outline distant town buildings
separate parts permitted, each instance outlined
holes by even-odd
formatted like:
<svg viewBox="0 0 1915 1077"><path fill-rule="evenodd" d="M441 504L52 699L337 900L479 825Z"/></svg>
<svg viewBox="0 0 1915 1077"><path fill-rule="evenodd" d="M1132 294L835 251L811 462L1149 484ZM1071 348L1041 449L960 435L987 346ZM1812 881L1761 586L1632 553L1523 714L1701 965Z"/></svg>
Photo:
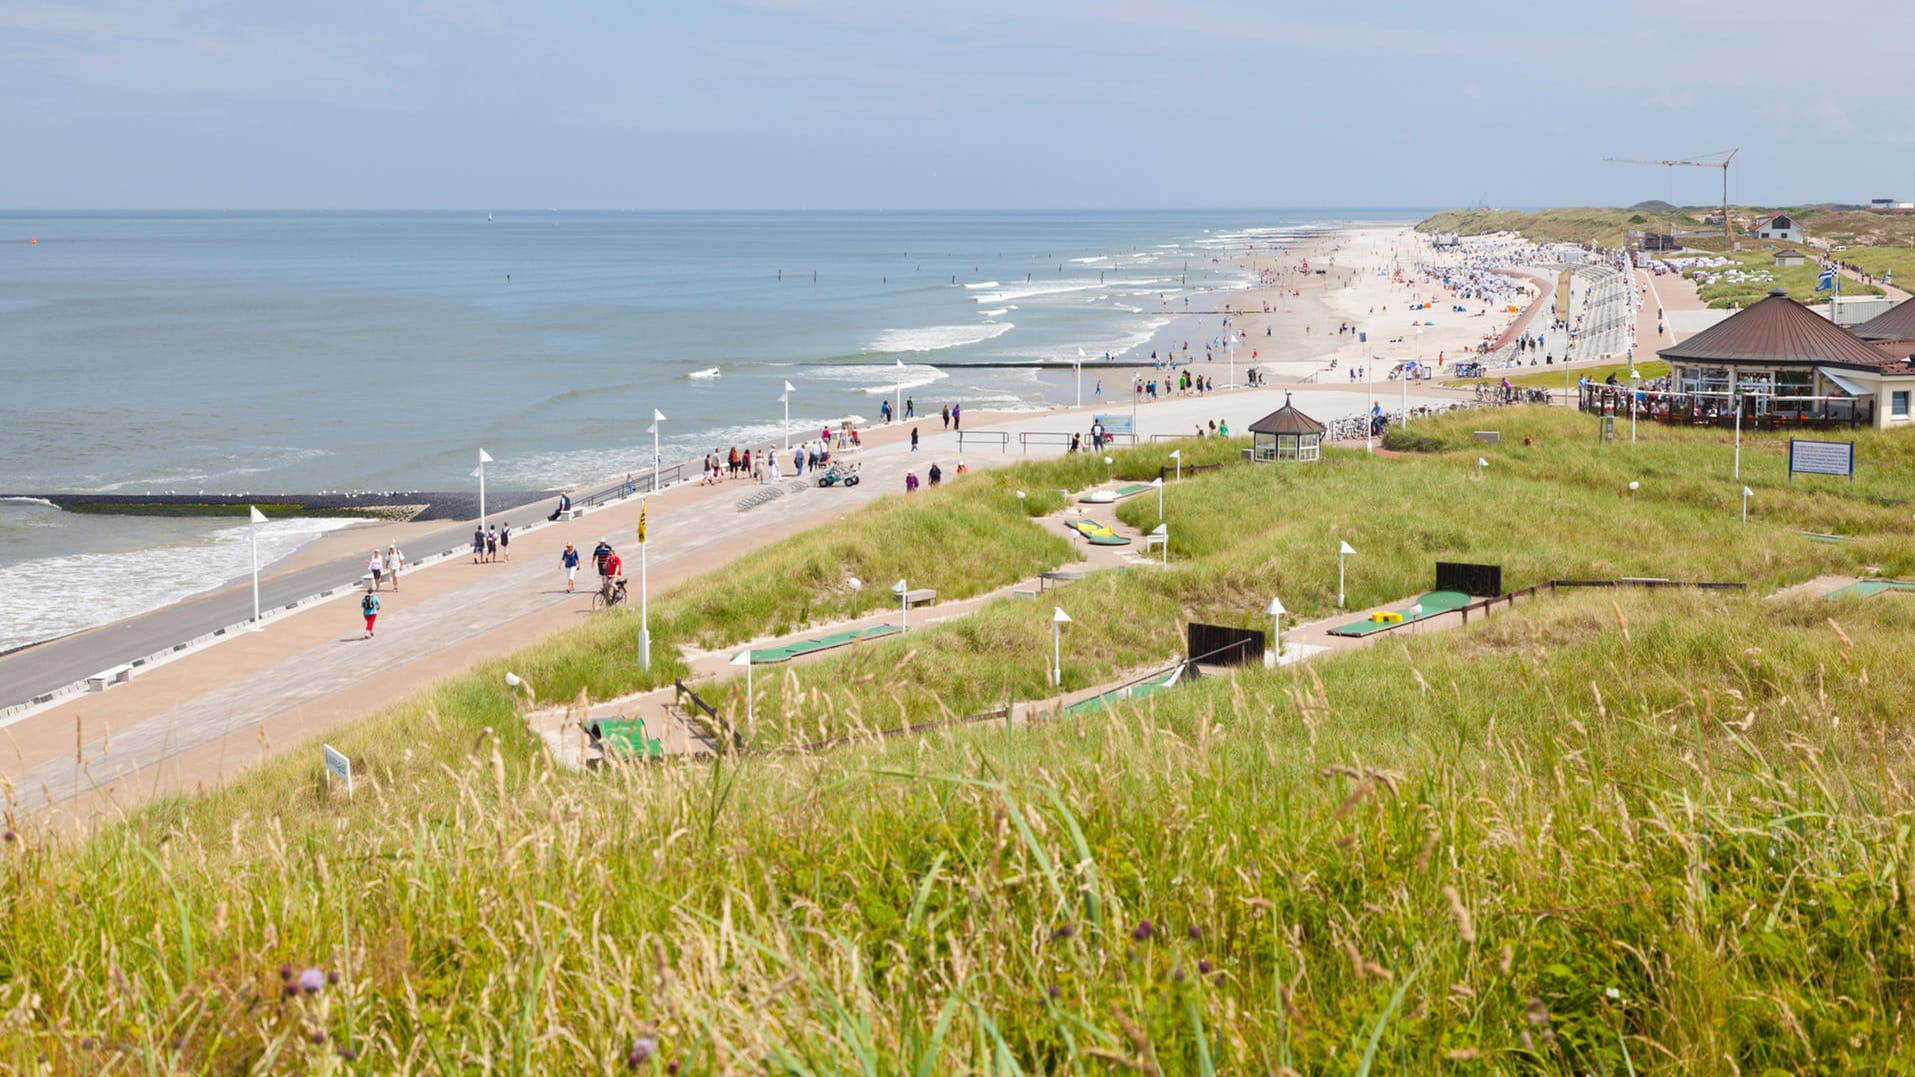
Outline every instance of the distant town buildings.
<svg viewBox="0 0 1915 1077"><path fill-rule="evenodd" d="M1870 208L1874 210L1891 211L1906 211L1915 210L1915 202L1904 201L1888 198L1877 198L1870 201Z"/></svg>

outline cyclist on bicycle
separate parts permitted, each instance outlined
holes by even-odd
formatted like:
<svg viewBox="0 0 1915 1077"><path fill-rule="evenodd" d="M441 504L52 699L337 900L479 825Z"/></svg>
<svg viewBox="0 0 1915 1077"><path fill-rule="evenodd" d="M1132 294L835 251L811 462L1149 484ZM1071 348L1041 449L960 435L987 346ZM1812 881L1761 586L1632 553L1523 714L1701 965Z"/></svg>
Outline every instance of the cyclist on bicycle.
<svg viewBox="0 0 1915 1077"><path fill-rule="evenodd" d="M622 593L626 580L622 574L622 561L616 553L608 547L607 553L602 565L602 590L609 601L615 591Z"/></svg>

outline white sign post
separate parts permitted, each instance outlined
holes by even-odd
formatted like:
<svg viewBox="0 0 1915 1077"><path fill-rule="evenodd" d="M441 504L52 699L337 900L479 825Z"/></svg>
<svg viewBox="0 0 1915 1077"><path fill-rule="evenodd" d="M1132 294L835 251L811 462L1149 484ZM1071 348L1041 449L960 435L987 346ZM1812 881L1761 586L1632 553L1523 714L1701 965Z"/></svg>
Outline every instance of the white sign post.
<svg viewBox="0 0 1915 1077"><path fill-rule="evenodd" d="M1280 658L1281 648L1280 636L1281 628L1281 618L1287 612L1279 598L1273 597L1267 611L1273 622L1272 635L1272 648L1268 653L1266 665L1274 667Z"/></svg>
<svg viewBox="0 0 1915 1077"><path fill-rule="evenodd" d="M658 475L661 465L662 459L659 442L659 425L668 420L661 410L655 408L651 431L654 437L654 461L651 485L653 494L658 493Z"/></svg>
<svg viewBox="0 0 1915 1077"><path fill-rule="evenodd" d="M1340 541L1339 558L1339 568L1338 607L1342 609L1345 605L1345 558L1357 552L1345 541Z"/></svg>
<svg viewBox="0 0 1915 1077"><path fill-rule="evenodd" d="M1175 480L1181 481L1181 450L1175 450L1170 454L1170 458L1175 462Z"/></svg>
<svg viewBox="0 0 1915 1077"><path fill-rule="evenodd" d="M1162 565L1167 566L1168 542L1167 523L1161 523L1149 533L1150 540L1159 544L1161 548Z"/></svg>
<svg viewBox="0 0 1915 1077"><path fill-rule="evenodd" d="M328 788L335 776L344 780L350 801L353 791L353 783L350 759L328 744L323 744L322 749L325 768L328 774Z"/></svg>
<svg viewBox="0 0 1915 1077"><path fill-rule="evenodd" d="M735 666L743 666L746 674L747 732L754 730L752 675L752 664L751 651L747 649L738 653L729 663Z"/></svg>
<svg viewBox="0 0 1915 1077"><path fill-rule="evenodd" d="M784 445L785 450L790 450L790 394L795 392L795 386L787 380L783 383L784 392L780 399L784 406L784 420L785 424Z"/></svg>
<svg viewBox="0 0 1915 1077"><path fill-rule="evenodd" d="M482 447L478 451L478 467L474 473L479 481L479 503L480 511L479 522L482 530L485 526L487 521L485 483L485 464L494 461Z"/></svg>
<svg viewBox="0 0 1915 1077"><path fill-rule="evenodd" d="M1055 686L1061 688L1062 679L1061 670L1061 626L1066 623L1071 623L1072 619L1061 607L1054 607L1053 623L1054 635L1054 662L1053 667L1054 677L1053 682Z"/></svg>

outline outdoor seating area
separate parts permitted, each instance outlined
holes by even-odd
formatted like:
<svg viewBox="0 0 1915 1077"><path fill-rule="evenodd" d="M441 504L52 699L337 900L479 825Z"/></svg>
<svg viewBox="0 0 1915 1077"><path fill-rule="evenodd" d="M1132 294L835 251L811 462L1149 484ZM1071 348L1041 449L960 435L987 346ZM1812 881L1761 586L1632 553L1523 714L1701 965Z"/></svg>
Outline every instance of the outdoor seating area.
<svg viewBox="0 0 1915 1077"><path fill-rule="evenodd" d="M1872 397L1750 397L1741 424L1745 430L1824 430L1868 427L1874 425L1874 402ZM1677 426L1730 427L1736 426L1736 402L1726 391L1698 393L1643 389L1638 392L1635 405L1637 421ZM1578 406L1585 412L1625 419L1631 415L1631 392L1628 386L1594 383L1581 386Z"/></svg>

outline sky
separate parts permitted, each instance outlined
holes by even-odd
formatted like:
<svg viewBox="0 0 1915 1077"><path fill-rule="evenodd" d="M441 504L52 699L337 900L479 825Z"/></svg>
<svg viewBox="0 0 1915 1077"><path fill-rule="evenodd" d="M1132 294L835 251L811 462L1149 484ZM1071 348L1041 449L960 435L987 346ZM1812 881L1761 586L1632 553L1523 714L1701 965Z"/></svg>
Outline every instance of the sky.
<svg viewBox="0 0 1915 1077"><path fill-rule="evenodd" d="M1892 81L1915 34L1915 4L1875 4L1830 19L1772 0L1613 0L1599 5L1208 0L1186 6L1162 0L377 0L300 4L254 0L0 0L0 208L1098 208L1534 206L1718 201L1720 171L1604 163L1602 157L1689 157L1740 146L1730 177L1731 201L1761 204L1915 197L1915 122Z"/></svg>

